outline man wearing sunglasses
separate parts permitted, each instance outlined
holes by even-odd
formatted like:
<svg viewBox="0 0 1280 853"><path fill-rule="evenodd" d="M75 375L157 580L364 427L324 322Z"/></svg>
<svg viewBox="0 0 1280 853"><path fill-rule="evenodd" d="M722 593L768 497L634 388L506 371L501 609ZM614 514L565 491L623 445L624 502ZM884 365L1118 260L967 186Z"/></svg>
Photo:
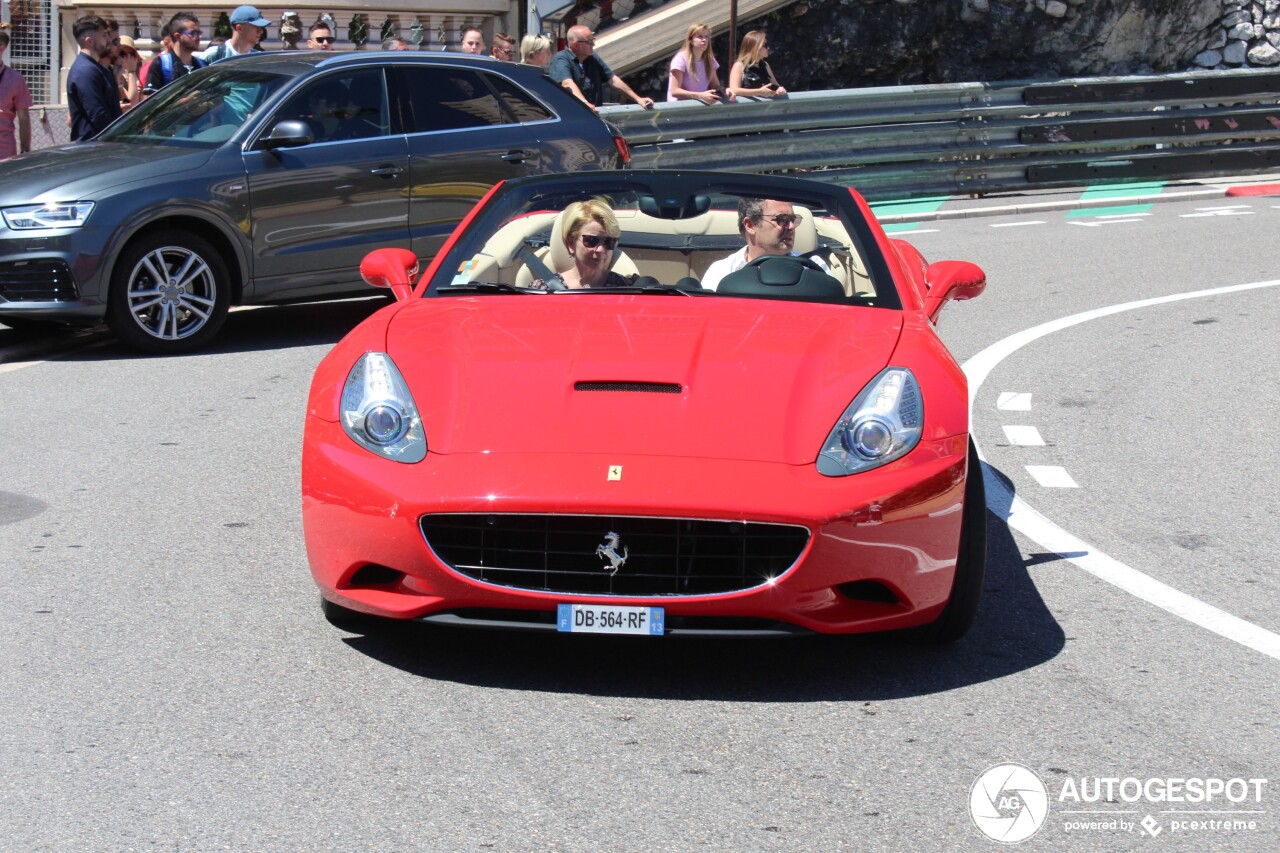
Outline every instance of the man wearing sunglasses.
<svg viewBox="0 0 1280 853"><path fill-rule="evenodd" d="M171 82L204 66L205 62L195 54L203 34L198 20L193 13L184 11L175 14L170 20L165 30L170 46L169 50L156 56L140 74L140 80L144 81L143 97L148 97Z"/></svg>
<svg viewBox="0 0 1280 853"><path fill-rule="evenodd" d="M746 246L729 256L711 264L701 281L703 289L716 290L721 280L730 273L738 271L755 259L765 256L800 256L794 249L796 230L803 220L803 214L796 213L791 202L743 197L739 199L737 220L740 233L746 241ZM818 257L812 257L813 261L826 272L830 272L828 265Z"/></svg>
<svg viewBox="0 0 1280 853"><path fill-rule="evenodd" d="M513 37L504 32L495 32L493 39L493 43L491 49L491 55L495 58L504 61L516 61L514 56L515 42Z"/></svg>
<svg viewBox="0 0 1280 853"><path fill-rule="evenodd" d="M566 48L555 55L548 66L548 75L569 92L595 110L604 103L604 88L607 84L646 109L653 109L653 99L640 96L595 53L595 37L590 28L583 25L576 25L569 28L566 38Z"/></svg>
<svg viewBox="0 0 1280 853"><path fill-rule="evenodd" d="M323 21L318 21L312 25L309 30L308 48L315 50L332 51L334 47L335 36L327 23Z"/></svg>

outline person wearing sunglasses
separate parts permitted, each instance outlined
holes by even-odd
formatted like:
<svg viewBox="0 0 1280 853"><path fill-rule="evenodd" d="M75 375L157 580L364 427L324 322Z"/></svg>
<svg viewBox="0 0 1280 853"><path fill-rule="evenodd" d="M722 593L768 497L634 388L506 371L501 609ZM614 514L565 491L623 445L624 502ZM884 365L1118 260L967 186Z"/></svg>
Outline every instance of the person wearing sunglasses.
<svg viewBox="0 0 1280 853"><path fill-rule="evenodd" d="M575 25L567 30L565 49L554 55L548 67L549 76L594 111L604 103L606 84L646 109L653 109L654 103L652 99L638 94L595 53L595 37L591 29L583 25Z"/></svg>
<svg viewBox="0 0 1280 853"><path fill-rule="evenodd" d="M491 49L491 55L495 58L504 61L515 61L515 41L513 37L504 32L496 32L493 37L493 41Z"/></svg>
<svg viewBox="0 0 1280 853"><path fill-rule="evenodd" d="M143 86L143 97L148 97L174 80L205 66L205 61L196 55L203 34L198 19L190 12L178 12L171 18L164 31L167 49L152 59L139 75L140 82Z"/></svg>
<svg viewBox="0 0 1280 853"><path fill-rule="evenodd" d="M635 277L626 277L610 270L617 258L617 248L621 233L616 217L608 205L597 198L573 203L566 208L563 215L563 237L566 248L573 261L573 267L559 274L564 288L573 289L629 286L634 283ZM533 287L545 287L547 284L535 279Z"/></svg>
<svg viewBox="0 0 1280 853"><path fill-rule="evenodd" d="M715 290L724 277L743 268L752 261L764 256L799 256L794 247L797 227L802 224L804 214L796 212L790 202L769 199L745 198L739 198L737 219L739 231L747 243L742 249L711 264L700 282L704 289ZM819 257L812 257L813 261L825 272L830 273L829 266Z"/></svg>
<svg viewBox="0 0 1280 853"><path fill-rule="evenodd" d="M309 49L327 51L333 51L335 38L332 31L327 23L323 21L318 21L309 27L309 36L307 44Z"/></svg>

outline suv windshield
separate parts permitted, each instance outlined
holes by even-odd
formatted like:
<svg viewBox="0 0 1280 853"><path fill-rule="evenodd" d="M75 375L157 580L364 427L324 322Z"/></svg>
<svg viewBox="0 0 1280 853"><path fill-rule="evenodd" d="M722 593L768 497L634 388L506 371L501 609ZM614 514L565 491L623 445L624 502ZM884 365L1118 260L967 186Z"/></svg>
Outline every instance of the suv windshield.
<svg viewBox="0 0 1280 853"><path fill-rule="evenodd" d="M292 79L289 75L246 69L233 62L224 67L214 68L182 77L139 105L97 138L101 141L206 148L216 147L231 137L277 89Z"/></svg>

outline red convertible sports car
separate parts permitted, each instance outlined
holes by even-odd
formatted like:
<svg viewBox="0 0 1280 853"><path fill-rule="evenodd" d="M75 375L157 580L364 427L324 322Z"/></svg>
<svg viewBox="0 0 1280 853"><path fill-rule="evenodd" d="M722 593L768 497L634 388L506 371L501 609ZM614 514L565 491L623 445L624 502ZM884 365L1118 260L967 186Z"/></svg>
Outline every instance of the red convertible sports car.
<svg viewBox="0 0 1280 853"><path fill-rule="evenodd" d="M373 252L361 266L366 281L392 290L397 300L358 326L325 357L314 378L307 409L302 470L303 518L310 565L331 622L348 626L373 617L479 626L658 636L692 633L842 633L908 629L927 640L950 642L967 631L979 602L985 564L985 512L981 473L969 436L966 378L933 329L944 303L978 296L986 284L981 269L962 260L927 263L908 243L888 238L856 191L803 180L718 173L632 171L546 176L499 183L469 214L419 280L413 253L395 248Z"/></svg>

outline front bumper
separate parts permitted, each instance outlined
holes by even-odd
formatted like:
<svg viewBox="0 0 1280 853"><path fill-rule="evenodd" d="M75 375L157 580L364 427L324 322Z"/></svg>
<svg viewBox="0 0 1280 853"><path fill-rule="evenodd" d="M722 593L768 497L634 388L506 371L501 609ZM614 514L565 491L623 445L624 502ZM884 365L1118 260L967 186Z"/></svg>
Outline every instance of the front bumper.
<svg viewBox="0 0 1280 853"><path fill-rule="evenodd" d="M482 453L429 456L413 466L383 460L354 444L337 424L310 416L307 421L303 458L303 521L311 571L325 598L354 610L401 620L533 611L529 624L545 623L560 602L661 606L672 625L710 619L744 625L770 623L823 633L889 630L928 623L937 617L951 592L960 534L967 450L965 435L922 444L902 460L862 475L828 479L809 466L659 456L603 457L595 455ZM812 535L796 563L778 577L748 589L707 595L629 596L584 595L515 589L474 580L445 565L427 544L419 526L422 515L439 513L530 513L707 519L803 525ZM609 479L609 470L621 466L621 479ZM494 617L493 624L522 620Z"/></svg>
<svg viewBox="0 0 1280 853"><path fill-rule="evenodd" d="M93 227L59 230L12 231L0 224L0 315L22 316L34 319L90 324L100 322L105 314L105 288L101 284L103 242L107 237Z"/></svg>

